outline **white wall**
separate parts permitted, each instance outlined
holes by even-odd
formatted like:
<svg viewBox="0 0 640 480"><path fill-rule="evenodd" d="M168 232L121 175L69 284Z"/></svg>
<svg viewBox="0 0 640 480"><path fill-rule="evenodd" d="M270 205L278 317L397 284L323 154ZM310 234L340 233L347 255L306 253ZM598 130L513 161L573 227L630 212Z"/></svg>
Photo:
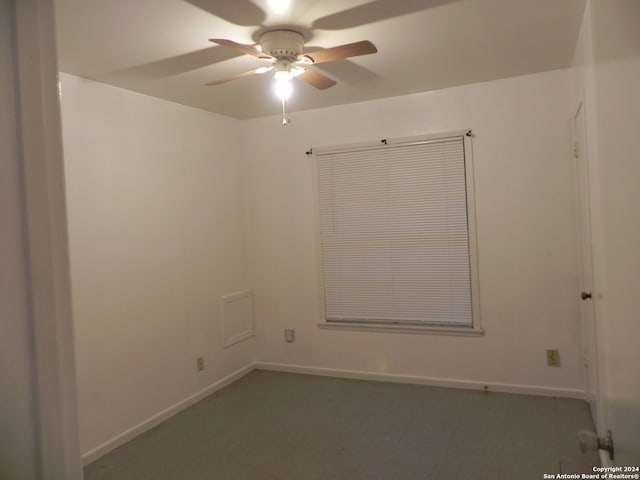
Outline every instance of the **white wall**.
<svg viewBox="0 0 640 480"><path fill-rule="evenodd" d="M71 76L62 74L62 105L76 339L81 449L90 456L118 443L116 437L253 362L253 339L223 349L218 300L223 295L250 288L247 255L245 195L239 146L239 123L220 116ZM196 372L196 357L203 355L206 369L201 373Z"/></svg>
<svg viewBox="0 0 640 480"><path fill-rule="evenodd" d="M292 114L293 123L283 129L276 117L247 121L244 133L250 189L251 250L259 344L258 359L266 363L422 377L455 382L477 381L502 388L520 384L534 390L579 395L583 385L579 354L578 277L574 167L572 153L572 123L570 73L563 70L401 97ZM476 177L478 236L482 324L487 334L480 338L319 330L319 284L314 187L312 181L313 160L303 153L313 147L462 129L474 129L473 149ZM546 367L546 348L559 348L563 367ZM296 342L288 345L282 340L284 327L296 329Z"/></svg>
<svg viewBox="0 0 640 480"><path fill-rule="evenodd" d="M3 67L0 71L0 226L0 326L0 417L0 478L15 479L35 479L38 469L35 396L33 379L34 357L30 326L24 222L25 218L22 190L23 181L18 151L17 128L15 120L17 112L13 50L14 46L11 21L14 16L10 1L0 0L0 63Z"/></svg>
<svg viewBox="0 0 640 480"><path fill-rule="evenodd" d="M587 115L592 196L595 281L595 299L601 381L601 401L604 413L600 426L601 432L612 428L618 465L632 465L640 462L640 379L637 370L640 360L638 344L640 325L637 304L637 293L640 289L640 255L637 250L640 242L640 145L637 140L640 110L640 27L640 3L635 0L590 0L587 6L575 63L577 70L576 85L579 90L584 89L588 104Z"/></svg>

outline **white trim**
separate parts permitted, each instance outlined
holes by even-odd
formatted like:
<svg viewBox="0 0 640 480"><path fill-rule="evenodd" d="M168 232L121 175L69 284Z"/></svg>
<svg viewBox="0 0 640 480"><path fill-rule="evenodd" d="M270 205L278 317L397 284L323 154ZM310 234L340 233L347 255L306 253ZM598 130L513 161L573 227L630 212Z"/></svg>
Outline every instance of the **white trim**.
<svg viewBox="0 0 640 480"><path fill-rule="evenodd" d="M482 328L462 326L461 327L439 326L429 324L425 325L392 324L384 323L346 322L327 321L318 323L318 328L329 330L356 331L393 333L424 334L458 336L483 336L485 332Z"/></svg>
<svg viewBox="0 0 640 480"><path fill-rule="evenodd" d="M18 108L17 121L21 147L20 154L23 167L29 273L30 305L35 357L34 383L37 389L35 401L38 412L39 459L40 477L44 480L74 480L83 478L79 450L72 313L66 214L65 186L58 87L58 72L55 33L55 8L52 0L22 0L15 2L16 76L19 86L17 93Z"/></svg>
<svg viewBox="0 0 640 480"><path fill-rule="evenodd" d="M588 120L587 116L586 93L583 89L580 95L579 101L573 117L573 133L574 149L578 148L578 132L576 128L579 116L582 111L582 119L583 151L574 157L575 195L577 210L577 234L580 247L579 252L580 274L580 291L596 292L595 271L595 263L593 253L593 240L590 175L589 170L589 141L587 127ZM595 298L586 303L582 302L579 308L580 314L581 352L585 360L583 368L584 380L587 393L586 398L589 403L593 421L596 428L602 425L605 416L601 400L600 376L599 365L596 305ZM588 344L589 336L586 329L592 326L593 340L592 345ZM584 315L586 309L591 309L591 323ZM580 164L583 174L581 174Z"/></svg>
<svg viewBox="0 0 640 480"><path fill-rule="evenodd" d="M467 214L469 257L471 292L472 318L473 322L472 326L474 330L484 333L481 324L480 288L479 269L479 260L477 234L476 211L475 180L473 146L472 137L466 134L463 138L465 165L467 206Z"/></svg>
<svg viewBox="0 0 640 480"><path fill-rule="evenodd" d="M313 211L314 219L313 223L314 233L313 238L315 249L316 275L316 289L318 304L317 317L322 324L326 323L326 314L325 307L326 301L324 287L324 272L322 248L320 218L320 204L317 165L317 157L313 155L314 161L306 164L310 166L311 183L313 199Z"/></svg>
<svg viewBox="0 0 640 480"><path fill-rule="evenodd" d="M342 369L337 369L318 367L265 362L254 362L254 368L260 370L266 370L343 378L423 385L474 390L484 390L487 386L489 391L496 392L553 397L573 398L583 400L584 394L583 390L530 385L500 383L496 382L485 382L455 379L428 377L422 376Z"/></svg>
<svg viewBox="0 0 640 480"><path fill-rule="evenodd" d="M223 388L244 376L248 374L255 369L254 363L251 363L203 389L165 409L96 447L86 452L82 456L82 463L86 465L161 423L198 402L209 395Z"/></svg>

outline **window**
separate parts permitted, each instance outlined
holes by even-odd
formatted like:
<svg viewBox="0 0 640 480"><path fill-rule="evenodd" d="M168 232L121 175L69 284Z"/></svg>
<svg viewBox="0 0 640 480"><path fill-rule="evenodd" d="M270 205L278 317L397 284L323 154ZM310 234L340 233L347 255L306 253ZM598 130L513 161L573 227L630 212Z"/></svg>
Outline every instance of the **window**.
<svg viewBox="0 0 640 480"><path fill-rule="evenodd" d="M450 332L480 332L478 315L477 286L470 135L460 132L438 138L428 137L406 139L342 148L326 149L316 152L324 294L325 326L372 326L438 330Z"/></svg>

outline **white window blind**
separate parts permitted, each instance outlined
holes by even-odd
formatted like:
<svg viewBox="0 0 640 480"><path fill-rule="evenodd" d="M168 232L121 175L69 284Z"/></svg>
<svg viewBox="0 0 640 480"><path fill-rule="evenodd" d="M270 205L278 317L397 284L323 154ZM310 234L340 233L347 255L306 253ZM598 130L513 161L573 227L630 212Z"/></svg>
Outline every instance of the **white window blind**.
<svg viewBox="0 0 640 480"><path fill-rule="evenodd" d="M317 160L326 321L333 322L397 323L402 324L440 324L450 326L473 326L472 305L464 137L460 136L438 140L318 153Z"/></svg>

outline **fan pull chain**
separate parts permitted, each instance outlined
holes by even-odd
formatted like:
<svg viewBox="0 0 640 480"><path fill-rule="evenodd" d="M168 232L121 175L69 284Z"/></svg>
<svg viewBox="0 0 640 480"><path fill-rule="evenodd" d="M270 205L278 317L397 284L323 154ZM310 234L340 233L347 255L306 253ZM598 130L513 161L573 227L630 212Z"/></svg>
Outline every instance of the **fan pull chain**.
<svg viewBox="0 0 640 480"><path fill-rule="evenodd" d="M282 101L282 126L285 126L291 122L291 120L290 119L286 117L286 99L283 98Z"/></svg>

